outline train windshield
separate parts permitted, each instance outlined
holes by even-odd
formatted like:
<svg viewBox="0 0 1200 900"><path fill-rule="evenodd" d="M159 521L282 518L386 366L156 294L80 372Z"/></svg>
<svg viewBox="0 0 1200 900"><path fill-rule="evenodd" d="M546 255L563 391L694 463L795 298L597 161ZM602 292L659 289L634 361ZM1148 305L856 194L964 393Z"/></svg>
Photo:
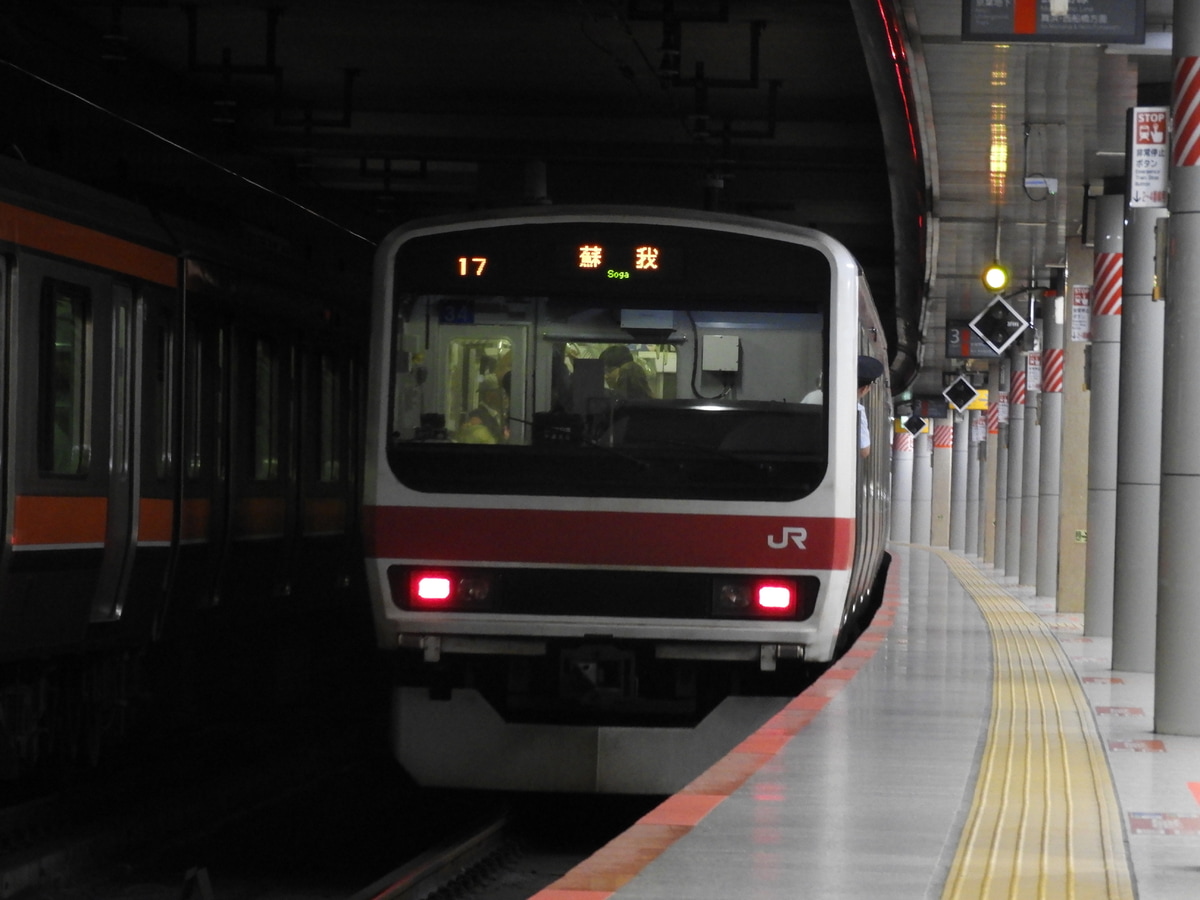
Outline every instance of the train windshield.
<svg viewBox="0 0 1200 900"><path fill-rule="evenodd" d="M784 291L707 279L701 289L629 290L583 289L555 278L540 280L538 293L484 292L472 281L466 290L395 294L393 308L389 463L401 482L418 491L628 497L793 500L812 491L825 474L828 420L821 390L828 350L829 264L820 261L824 277L809 280L806 294L790 279ZM397 267L397 284L402 283L403 258ZM466 256L464 268L480 264Z"/></svg>

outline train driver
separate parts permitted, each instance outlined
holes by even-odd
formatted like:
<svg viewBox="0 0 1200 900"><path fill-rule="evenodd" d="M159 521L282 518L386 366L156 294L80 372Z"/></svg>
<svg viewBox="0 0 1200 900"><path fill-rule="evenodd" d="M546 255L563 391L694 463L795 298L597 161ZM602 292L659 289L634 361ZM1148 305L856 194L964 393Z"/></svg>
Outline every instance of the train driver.
<svg viewBox="0 0 1200 900"><path fill-rule="evenodd" d="M859 454L861 458L866 458L870 455L871 438L865 408L862 401L873 383L883 375L884 371L883 363L873 357L860 355L858 359L858 442Z"/></svg>

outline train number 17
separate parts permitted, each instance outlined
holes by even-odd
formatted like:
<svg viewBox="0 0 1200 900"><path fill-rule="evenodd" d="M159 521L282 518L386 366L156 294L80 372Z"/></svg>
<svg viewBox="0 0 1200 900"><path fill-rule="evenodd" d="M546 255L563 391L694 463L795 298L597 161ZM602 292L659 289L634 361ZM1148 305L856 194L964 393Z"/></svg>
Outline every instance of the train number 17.
<svg viewBox="0 0 1200 900"><path fill-rule="evenodd" d="M489 259L483 257L458 257L458 274L462 277L478 277L482 275Z"/></svg>

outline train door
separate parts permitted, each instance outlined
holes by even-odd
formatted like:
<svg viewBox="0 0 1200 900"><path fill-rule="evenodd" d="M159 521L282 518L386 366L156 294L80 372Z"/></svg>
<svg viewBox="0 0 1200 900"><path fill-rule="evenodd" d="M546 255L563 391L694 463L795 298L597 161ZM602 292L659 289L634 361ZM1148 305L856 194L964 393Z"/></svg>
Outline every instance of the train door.
<svg viewBox="0 0 1200 900"><path fill-rule="evenodd" d="M110 316L107 324L110 352L106 361L110 393L107 409L103 410L112 426L107 458L97 462L108 470L107 528L103 557L92 602L91 622L115 622L120 618L136 540L136 499L139 477L135 464L140 437L140 422L136 414L138 383L135 375L140 336L139 322L141 305L128 285L117 283L112 286ZM97 360L94 368L98 370L105 361Z"/></svg>
<svg viewBox="0 0 1200 900"><path fill-rule="evenodd" d="M92 622L106 617L102 580L110 534L127 529L120 510L109 512L114 486L110 464L115 309L112 279L103 273L33 256L22 256L18 262L18 289L10 316L12 332L9 344L11 382L8 455L12 514L8 553L0 577L0 652L6 649L56 648L81 644Z"/></svg>
<svg viewBox="0 0 1200 900"><path fill-rule="evenodd" d="M293 594L320 604L343 595L357 569L351 547L353 499L357 492L354 466L356 413L353 357L336 346L305 348L300 361L301 396L297 470L301 526L291 553Z"/></svg>
<svg viewBox="0 0 1200 900"><path fill-rule="evenodd" d="M235 591L242 602L253 603L290 594L287 550L297 527L297 508L294 441L297 429L294 385L296 361L295 343L285 331L245 328L236 331L233 349L231 413L231 493L229 558L222 589L226 596Z"/></svg>
<svg viewBox="0 0 1200 900"><path fill-rule="evenodd" d="M3 574L8 569L11 544L10 464L9 439L10 392L15 386L14 373L10 372L8 365L8 346L11 329L9 319L11 309L15 306L11 276L10 259L0 254L0 535L4 538L0 543L0 597L2 599L5 581ZM0 620L3 618L3 602L0 598Z"/></svg>
<svg viewBox="0 0 1200 900"><path fill-rule="evenodd" d="M178 538L171 580L176 625L184 628L194 613L216 606L220 600L219 588L228 524L228 430L229 336L226 321L201 294L188 303L200 308L186 319L180 350L179 433L170 444L179 448L180 457L176 474L179 483Z"/></svg>
<svg viewBox="0 0 1200 900"><path fill-rule="evenodd" d="M173 397L176 374L176 331L171 316L171 294L148 287L135 300L129 331L133 351L126 363L128 385L118 393L127 395L129 431L121 440L114 437L114 459L125 459L129 474L121 476L128 489L124 502L128 503L131 523L130 542L120 574L119 607L113 611L119 615L123 631L145 640L159 633L166 602L176 506L173 447L176 416Z"/></svg>

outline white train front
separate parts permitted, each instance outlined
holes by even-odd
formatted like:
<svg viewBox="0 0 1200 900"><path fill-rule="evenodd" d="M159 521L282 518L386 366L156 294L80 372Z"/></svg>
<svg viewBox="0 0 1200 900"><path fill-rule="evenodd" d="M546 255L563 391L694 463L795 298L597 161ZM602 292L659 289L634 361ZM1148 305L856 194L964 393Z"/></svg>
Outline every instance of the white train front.
<svg viewBox="0 0 1200 900"><path fill-rule="evenodd" d="M395 652L394 743L399 762L422 784L505 789L661 793L681 788L793 696L813 669L845 649L877 608L885 570L891 413L885 377L859 392L859 357L888 362L882 329L857 263L840 244L814 231L759 220L686 211L613 208L541 208L409 225L388 236L377 254L363 516L369 578L380 646ZM860 401L874 442L871 451L859 451Z"/></svg>

